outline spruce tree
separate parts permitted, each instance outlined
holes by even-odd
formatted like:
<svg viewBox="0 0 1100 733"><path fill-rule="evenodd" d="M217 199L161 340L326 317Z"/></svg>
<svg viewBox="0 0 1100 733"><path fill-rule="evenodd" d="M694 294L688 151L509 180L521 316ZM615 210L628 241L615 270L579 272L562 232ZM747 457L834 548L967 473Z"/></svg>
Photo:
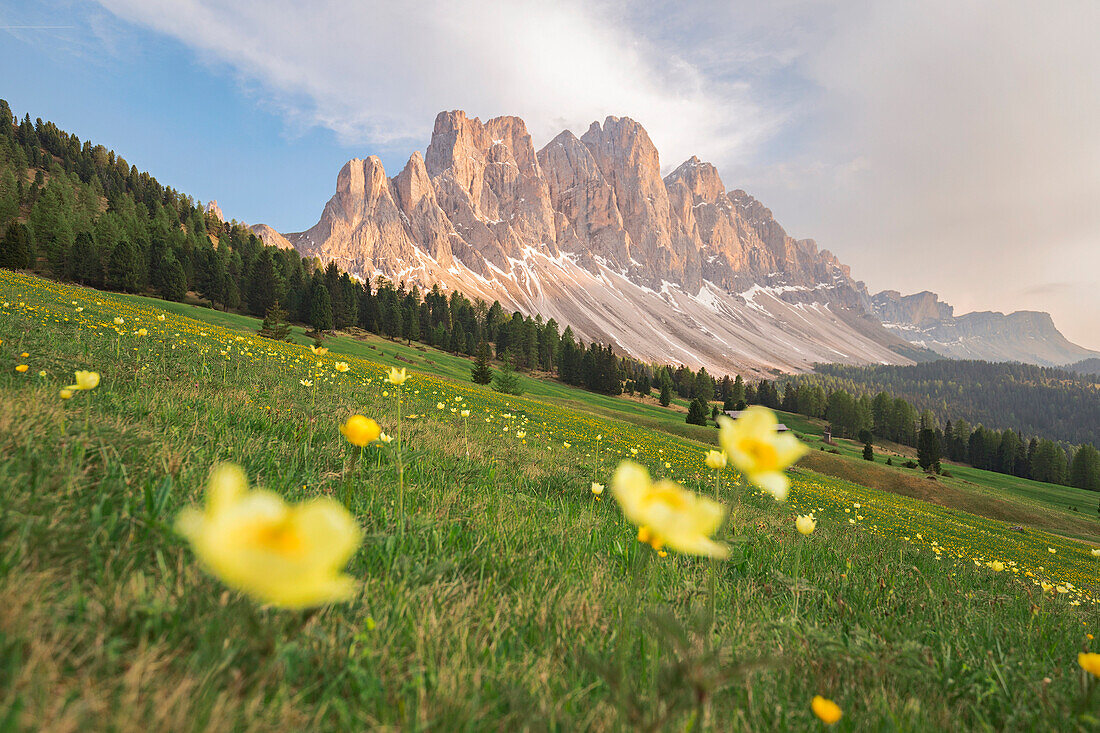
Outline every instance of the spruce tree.
<svg viewBox="0 0 1100 733"><path fill-rule="evenodd" d="M870 440L867 440L864 445L862 455L863 459L869 461L874 461L874 453L872 444Z"/></svg>
<svg viewBox="0 0 1100 733"><path fill-rule="evenodd" d="M660 385L660 393L659 402L661 406L667 407L671 404L672 386L671 382L666 373L663 373Z"/></svg>
<svg viewBox="0 0 1100 733"><path fill-rule="evenodd" d="M317 332L333 330L333 317L330 296L326 285L320 277L315 277L312 284L310 298L310 326Z"/></svg>
<svg viewBox="0 0 1100 733"><path fill-rule="evenodd" d="M0 243L0 267L11 269L20 269L29 267L31 262L30 234L26 226L15 221L9 226L7 231Z"/></svg>
<svg viewBox="0 0 1100 733"><path fill-rule="evenodd" d="M520 380L518 374L516 374L510 355L507 355L500 369L493 378L492 388L496 391L504 394L515 395L520 395L523 391L520 385Z"/></svg>
<svg viewBox="0 0 1100 733"><path fill-rule="evenodd" d="M279 341L288 341L291 330L288 314L276 299L267 310L258 333L267 338Z"/></svg>
<svg viewBox="0 0 1100 733"><path fill-rule="evenodd" d="M700 398L697 397L691 401L686 419L686 423L704 426L707 424L706 407Z"/></svg>
<svg viewBox="0 0 1100 733"><path fill-rule="evenodd" d="M478 345L476 360L471 372L471 378L474 383L482 385L489 384L493 379L493 372L489 364L489 348L487 343L483 341Z"/></svg>

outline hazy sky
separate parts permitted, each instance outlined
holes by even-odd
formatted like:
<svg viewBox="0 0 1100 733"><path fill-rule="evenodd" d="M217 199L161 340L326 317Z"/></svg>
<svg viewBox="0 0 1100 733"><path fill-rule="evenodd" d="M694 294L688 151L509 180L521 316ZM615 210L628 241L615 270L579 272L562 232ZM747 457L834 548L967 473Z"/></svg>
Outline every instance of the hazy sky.
<svg viewBox="0 0 1100 733"><path fill-rule="evenodd" d="M838 255L872 289L935 290L958 311L1048 309L1066 335L1080 344L1100 349L1100 43L1100 2L933 1L919 2L527 2L303 3L286 0L102 0L97 4L52 0L37 4L0 0L0 67L7 71L1 93L18 113L52 119L68 130L115 148L166 183L203 199L217 198L228 216L293 232L314 224L346 158L378 154L394 174L414 149L425 149L436 112L460 107L473 116L520 115L540 146L566 126L578 133L609 114L637 118L657 143L666 172L694 153L717 164L727 188L745 188L767 204L794 237L811 237Z"/></svg>

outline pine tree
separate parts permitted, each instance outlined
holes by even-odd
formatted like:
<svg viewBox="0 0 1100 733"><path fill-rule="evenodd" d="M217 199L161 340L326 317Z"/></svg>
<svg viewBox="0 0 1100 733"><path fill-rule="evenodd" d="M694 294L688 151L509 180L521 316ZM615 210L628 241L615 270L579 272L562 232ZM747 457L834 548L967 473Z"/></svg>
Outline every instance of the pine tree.
<svg viewBox="0 0 1100 733"><path fill-rule="evenodd" d="M700 398L697 397L691 401L686 419L686 424L691 424L704 426L707 424L706 407Z"/></svg>
<svg viewBox="0 0 1100 733"><path fill-rule="evenodd" d="M514 368L510 355L507 355L500 369L493 378L492 388L496 391L504 394L515 395L520 395L523 391L520 385L520 379Z"/></svg>
<svg viewBox="0 0 1100 733"><path fill-rule="evenodd" d="M0 243L0 267L11 269L20 269L29 267L32 259L31 252L30 233L25 225L17 222L11 224Z"/></svg>
<svg viewBox="0 0 1100 733"><path fill-rule="evenodd" d="M926 471L932 471L939 472L941 453L941 449L934 430L927 427L919 431L918 438L918 462L922 469Z"/></svg>
<svg viewBox="0 0 1100 733"><path fill-rule="evenodd" d="M333 329L333 319L331 302L328 290L323 280L319 275L315 275L311 288L310 301L310 324L315 332L329 331Z"/></svg>
<svg viewBox="0 0 1100 733"><path fill-rule="evenodd" d="M667 372L663 371L660 386L660 393L659 402L661 406L667 407L671 404L672 390L672 385L671 380L668 376Z"/></svg>
<svg viewBox="0 0 1100 733"><path fill-rule="evenodd" d="M864 445L862 455L863 459L869 461L874 461L874 453L872 444L870 440L867 440Z"/></svg>
<svg viewBox="0 0 1100 733"><path fill-rule="evenodd" d="M483 341L478 345L476 360L471 372L471 378L474 383L482 385L489 384L493 379L493 372L489 364L489 348L487 343Z"/></svg>
<svg viewBox="0 0 1100 733"><path fill-rule="evenodd" d="M291 330L288 313L281 306L277 299L267 310L258 333L267 338L279 341L288 341Z"/></svg>
<svg viewBox="0 0 1100 733"><path fill-rule="evenodd" d="M113 248L108 259L106 271L106 287L110 290L126 292L136 292L139 288L141 266L139 261L138 252L128 239L123 238Z"/></svg>

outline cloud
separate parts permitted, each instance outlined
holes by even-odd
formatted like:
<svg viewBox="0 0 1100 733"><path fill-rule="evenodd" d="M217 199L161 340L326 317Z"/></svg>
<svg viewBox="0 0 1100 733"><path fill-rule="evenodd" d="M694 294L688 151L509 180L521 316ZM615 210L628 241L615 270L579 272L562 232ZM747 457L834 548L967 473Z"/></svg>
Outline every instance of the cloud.
<svg viewBox="0 0 1100 733"><path fill-rule="evenodd" d="M800 151L777 168L789 172L783 179L767 164L750 175L781 220L801 236L813 236L854 265L855 272L876 287L937 291L960 312L972 309L1048 308L1070 338L1100 348L1100 127L1100 90L1093 70L1100 68L1100 48L1093 29L1100 27L1100 4L1088 1L1052 3L933 0L921 3L881 2L846 3L832 8L821 33L807 36L795 66L818 90L812 114L814 125L802 138ZM1087 279L1088 285L1040 297L1020 292L1027 283L1077 281Z"/></svg>
<svg viewBox="0 0 1100 733"><path fill-rule="evenodd" d="M437 111L458 108L483 118L510 113L525 118L538 145L547 141L567 126L582 133L591 122L611 114L631 116L644 124L670 167L696 153L718 159L731 159L768 134L776 122L742 81L711 76L669 45L630 30L636 15L620 6L575 2L432 2L392 3L294 2L290 0L183 0L101 0L102 5L121 18L171 36L195 49L209 64L233 68L245 86L258 86L257 95L298 126L321 126L333 130L347 144L426 146Z"/></svg>
<svg viewBox="0 0 1100 733"><path fill-rule="evenodd" d="M555 2L466 0L399 3L294 2L290 0L99 0L115 16L180 40L216 69L230 68L258 101L279 111L293 128L325 127L364 152L424 148L437 111L458 108L483 118L512 113L526 120L538 146L566 127L579 133L608 114L632 116L646 126L668 170L694 153L717 164L728 188L745 188L764 201L794 236L815 238L843 259L874 289L935 290L957 310L1049 308L1069 337L1100 348L1100 343L1100 157L1100 90L1093 70L1100 68L1100 46L1092 38L1100 22L1100 4L1090 0L1043 3L1021 0L850 1L778 0L772 3L596 0ZM1082 280L1089 281L1076 298L1020 292L1028 282Z"/></svg>

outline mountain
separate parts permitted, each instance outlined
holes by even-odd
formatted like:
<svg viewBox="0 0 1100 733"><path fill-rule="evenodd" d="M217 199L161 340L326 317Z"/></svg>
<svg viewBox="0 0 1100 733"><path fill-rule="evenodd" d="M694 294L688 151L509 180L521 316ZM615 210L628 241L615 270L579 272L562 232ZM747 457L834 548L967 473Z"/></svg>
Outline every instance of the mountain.
<svg viewBox="0 0 1100 733"><path fill-rule="evenodd" d="M867 289L829 251L819 251L814 241L790 238L765 206L742 190L727 191L714 166L692 157L662 179L658 152L643 127L629 118L610 117L592 125L580 138L565 130L537 152L522 119L502 116L483 122L458 110L438 114L426 153L415 152L397 175L390 177L377 156L350 160L338 173L336 191L313 228L284 236L261 224L252 229L266 241L332 262L365 280L381 276L427 288L435 284L571 326L580 338L610 343L639 359L707 367L711 372L757 374L808 370L815 362L908 363L918 351L871 318Z"/></svg>
<svg viewBox="0 0 1100 733"><path fill-rule="evenodd" d="M1100 358L1096 357L1091 357L1069 365L1065 368L1080 375L1095 376L1100 376Z"/></svg>
<svg viewBox="0 0 1100 733"><path fill-rule="evenodd" d="M1059 332L1049 314L1035 311L1018 311L1007 315L997 312L976 312L955 316L953 307L940 301L937 295L928 291L906 296L896 291L882 291L871 298L873 311L887 329L917 346L924 347L948 358L994 361L1015 361L1046 366L1061 366L1100 355L1095 352L1072 343Z"/></svg>

